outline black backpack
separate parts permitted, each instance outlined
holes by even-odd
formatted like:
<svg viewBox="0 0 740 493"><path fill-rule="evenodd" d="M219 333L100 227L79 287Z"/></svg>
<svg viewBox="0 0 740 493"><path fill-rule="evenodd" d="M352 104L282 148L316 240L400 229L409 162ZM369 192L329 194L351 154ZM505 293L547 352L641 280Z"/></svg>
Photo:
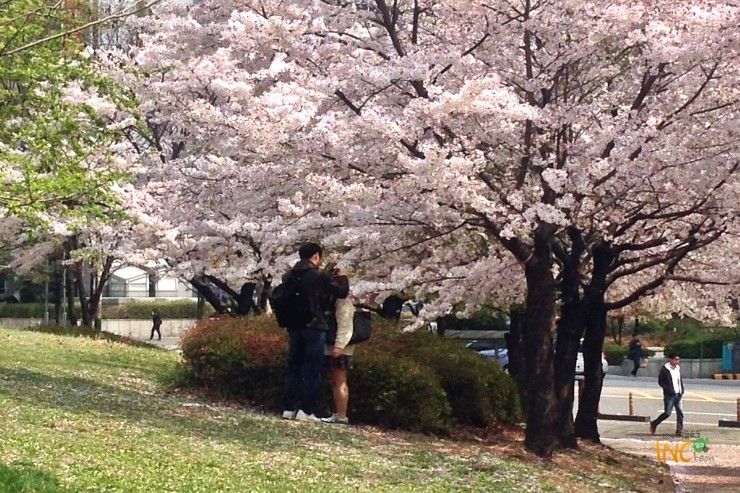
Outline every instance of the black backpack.
<svg viewBox="0 0 740 493"><path fill-rule="evenodd" d="M301 277L290 272L283 277L283 282L274 288L269 298L270 304L273 310L279 326L287 329L304 327L311 321L312 317L310 307L307 300L300 292Z"/></svg>
<svg viewBox="0 0 740 493"><path fill-rule="evenodd" d="M370 339L372 334L371 313L365 310L356 310L353 317L353 329L351 338L348 344L352 345L364 342ZM329 326L331 327L326 336L326 343L332 345L336 341L337 329L336 321Z"/></svg>
<svg viewBox="0 0 740 493"><path fill-rule="evenodd" d="M355 344L364 342L370 339L372 333L371 314L369 311L361 310L357 310L354 315L353 322L353 334L348 344Z"/></svg>

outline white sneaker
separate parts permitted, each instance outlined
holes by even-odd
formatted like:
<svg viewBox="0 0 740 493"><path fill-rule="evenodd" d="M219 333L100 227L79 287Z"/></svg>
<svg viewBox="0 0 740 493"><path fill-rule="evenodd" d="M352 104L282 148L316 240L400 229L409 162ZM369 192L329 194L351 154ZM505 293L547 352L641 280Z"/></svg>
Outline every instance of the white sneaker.
<svg viewBox="0 0 740 493"><path fill-rule="evenodd" d="M342 418L340 417L336 414L332 414L330 417L326 418L321 418L321 421L325 423L335 424L339 424L344 425L348 424L348 418L346 417Z"/></svg>
<svg viewBox="0 0 740 493"><path fill-rule="evenodd" d="M292 420L296 419L296 413L295 411L285 410L282 414L282 418L285 419Z"/></svg>
<svg viewBox="0 0 740 493"><path fill-rule="evenodd" d="M313 414L306 414L304 411L300 410L296 413L295 418L295 420L301 421L312 422L320 422L321 420Z"/></svg>

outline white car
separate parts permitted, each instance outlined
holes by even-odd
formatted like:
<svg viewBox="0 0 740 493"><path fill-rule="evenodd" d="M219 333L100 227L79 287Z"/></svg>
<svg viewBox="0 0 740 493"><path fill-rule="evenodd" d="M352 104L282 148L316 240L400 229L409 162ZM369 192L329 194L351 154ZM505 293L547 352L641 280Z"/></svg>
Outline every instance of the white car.
<svg viewBox="0 0 740 493"><path fill-rule="evenodd" d="M505 370L507 370L509 365L508 352L507 348L503 347L497 347L493 342L474 340L467 343L466 347L475 351L480 355L495 362Z"/></svg>

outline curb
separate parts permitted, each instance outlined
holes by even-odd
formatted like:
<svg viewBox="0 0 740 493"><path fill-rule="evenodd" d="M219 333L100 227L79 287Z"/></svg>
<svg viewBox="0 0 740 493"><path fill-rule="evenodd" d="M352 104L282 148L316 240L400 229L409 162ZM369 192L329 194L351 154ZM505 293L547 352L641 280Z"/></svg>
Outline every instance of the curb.
<svg viewBox="0 0 740 493"><path fill-rule="evenodd" d="M650 422L650 417L648 416L629 415L613 414L605 414L599 413L596 419L605 420L623 421L634 422Z"/></svg>

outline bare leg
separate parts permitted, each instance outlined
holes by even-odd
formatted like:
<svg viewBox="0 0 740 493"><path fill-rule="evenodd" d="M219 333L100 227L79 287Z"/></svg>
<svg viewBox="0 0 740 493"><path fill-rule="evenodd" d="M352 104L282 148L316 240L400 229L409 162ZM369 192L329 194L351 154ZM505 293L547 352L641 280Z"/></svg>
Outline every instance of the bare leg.
<svg viewBox="0 0 740 493"><path fill-rule="evenodd" d="M347 382L347 369L331 369L330 378L336 410L337 417L346 418L349 395L349 390Z"/></svg>

